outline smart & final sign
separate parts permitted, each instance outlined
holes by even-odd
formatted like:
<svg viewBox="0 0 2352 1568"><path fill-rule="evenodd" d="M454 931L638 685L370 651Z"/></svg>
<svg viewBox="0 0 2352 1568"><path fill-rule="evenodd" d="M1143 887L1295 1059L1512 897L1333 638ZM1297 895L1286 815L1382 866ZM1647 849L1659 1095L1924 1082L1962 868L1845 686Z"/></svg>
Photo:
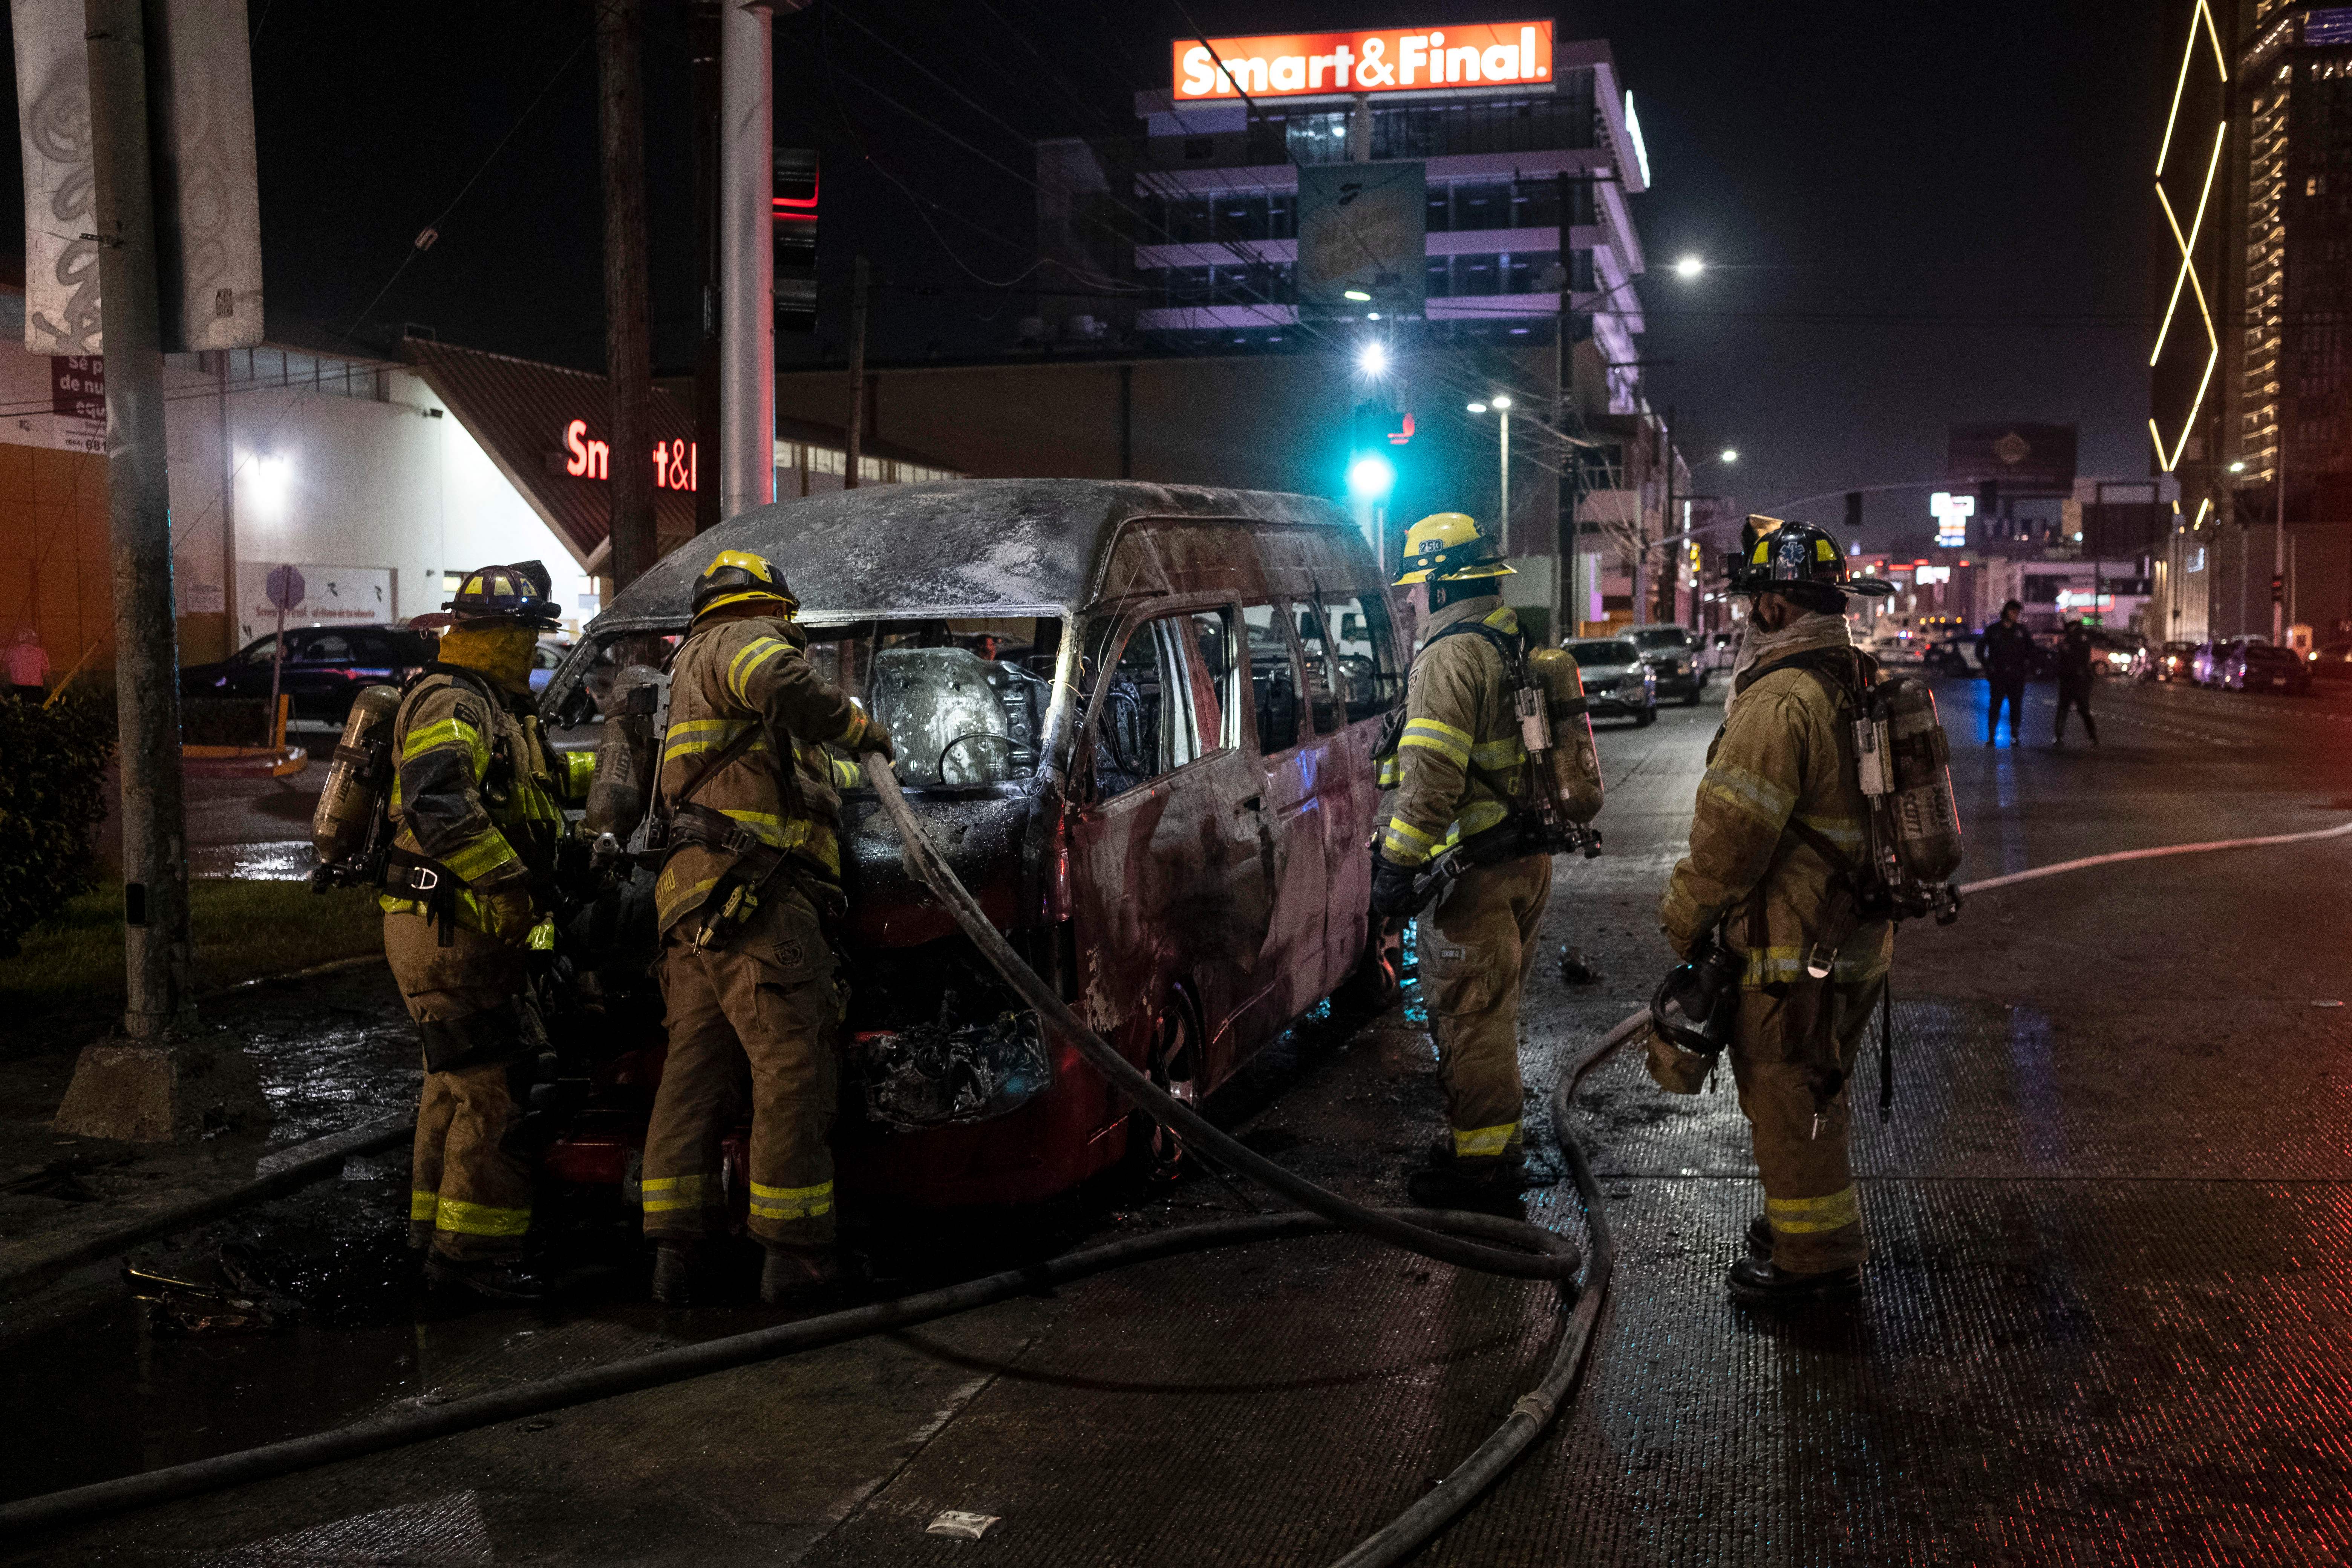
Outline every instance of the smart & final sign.
<svg viewBox="0 0 2352 1568"><path fill-rule="evenodd" d="M1458 87L1549 85L1552 65L1553 23L1547 20L1439 27L1217 38L1179 38L1171 44L1176 103L1246 96L1255 99L1338 93L1381 93Z"/></svg>

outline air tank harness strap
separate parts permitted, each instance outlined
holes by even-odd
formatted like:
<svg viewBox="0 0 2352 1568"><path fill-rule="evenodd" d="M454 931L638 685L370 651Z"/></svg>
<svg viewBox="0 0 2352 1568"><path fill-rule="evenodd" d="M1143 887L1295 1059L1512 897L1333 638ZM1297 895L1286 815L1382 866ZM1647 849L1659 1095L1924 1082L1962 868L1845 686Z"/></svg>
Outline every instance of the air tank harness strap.
<svg viewBox="0 0 2352 1568"><path fill-rule="evenodd" d="M423 904L427 924L437 928L439 946L446 948L454 944L457 893L465 881L440 861L410 853L394 846L387 851L383 886L387 893Z"/></svg>
<svg viewBox="0 0 2352 1568"><path fill-rule="evenodd" d="M802 893L816 911L829 941L838 947L837 931L846 914L846 901L839 889L821 875L814 875L788 851L765 844L741 824L711 808L687 802L675 809L667 838L671 848L691 845L735 857L734 862L705 904L707 912L698 946L722 949L749 921L771 884L780 879Z"/></svg>

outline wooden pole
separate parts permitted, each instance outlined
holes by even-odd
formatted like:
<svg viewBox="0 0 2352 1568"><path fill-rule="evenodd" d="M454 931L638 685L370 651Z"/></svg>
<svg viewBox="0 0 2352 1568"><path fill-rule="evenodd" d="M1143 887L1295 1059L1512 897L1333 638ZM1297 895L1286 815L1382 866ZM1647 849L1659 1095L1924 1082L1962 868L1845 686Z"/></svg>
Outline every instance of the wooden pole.
<svg viewBox="0 0 2352 1568"><path fill-rule="evenodd" d="M848 420L844 489L859 488L864 421L866 339L870 283L868 261L863 254L856 257L853 285L849 374L850 412Z"/></svg>
<svg viewBox="0 0 2352 1568"><path fill-rule="evenodd" d="M615 590L625 588L656 559L652 451L648 279L643 96L640 62L641 0L595 0L599 72L601 152L604 202L604 274L607 363L612 401L612 435L608 474L610 568Z"/></svg>

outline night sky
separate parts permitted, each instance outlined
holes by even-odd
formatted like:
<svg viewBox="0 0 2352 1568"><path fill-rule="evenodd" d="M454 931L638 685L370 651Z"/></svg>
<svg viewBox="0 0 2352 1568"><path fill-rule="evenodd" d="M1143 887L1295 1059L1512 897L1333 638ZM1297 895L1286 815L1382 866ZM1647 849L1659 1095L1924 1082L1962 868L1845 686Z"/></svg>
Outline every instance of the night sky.
<svg viewBox="0 0 2352 1568"><path fill-rule="evenodd" d="M1736 480L1704 469L1701 483L1761 507L1804 492L1937 476L1948 421L2013 418L2079 423L2084 472L2136 476L2147 470L2146 345L2159 259L2147 179L2170 78L2168 7L1991 0L1965 6L1652 3L1559 11L1561 37L1610 38L1644 128L1655 187L1633 205L1654 270L1640 290L1650 310L1651 400L1676 407L1692 452L1740 449ZM603 356L594 58L588 0L494 0L362 7L251 0L271 322L330 336L417 321L454 342L593 368ZM841 351L849 257L866 248L887 279L874 331L880 358L980 352L1003 343L1023 309L1010 282L1030 264L1030 189L1027 137L1131 132L1133 90L1167 85L1168 39L1191 30L1173 0L992 0L844 6L823 1L777 22L778 141L815 144L824 156L825 327L780 356ZM651 0L646 51L657 365L686 367L694 302L683 8ZM1507 19L1539 11L1442 0L1189 1L1193 18L1213 35ZM1864 542L1874 546L1927 528L1924 495L1874 499ZM1716 268L1693 285L1665 272L1685 253ZM428 222L441 236L428 254L410 247Z"/></svg>

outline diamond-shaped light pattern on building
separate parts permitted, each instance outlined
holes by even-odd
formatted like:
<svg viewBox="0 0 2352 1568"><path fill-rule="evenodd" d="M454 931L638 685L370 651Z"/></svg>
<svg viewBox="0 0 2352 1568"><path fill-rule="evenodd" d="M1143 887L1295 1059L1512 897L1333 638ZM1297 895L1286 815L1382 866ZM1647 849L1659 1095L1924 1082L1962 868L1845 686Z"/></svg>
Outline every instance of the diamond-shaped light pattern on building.
<svg viewBox="0 0 2352 1568"><path fill-rule="evenodd" d="M2159 468L2173 471L2187 446L2221 359L2221 342L2196 258L2228 133L2228 121L2217 105L2209 150L2200 126L2193 131L2181 125L2183 106L2200 56L2208 52L2224 89L2230 76L2209 0L2197 0L2156 169L2156 195L2179 253L2179 265L2148 361L2152 369L2163 359L2186 297L2194 307L2207 342L2206 356L2175 437L2168 445L2162 425L2152 416L2149 424ZM2183 147L2183 156L2175 163L2176 142L2206 150L2206 157L2199 161ZM2192 215L2185 230L2179 216L2185 209ZM2189 183L2196 181L2192 201Z"/></svg>

